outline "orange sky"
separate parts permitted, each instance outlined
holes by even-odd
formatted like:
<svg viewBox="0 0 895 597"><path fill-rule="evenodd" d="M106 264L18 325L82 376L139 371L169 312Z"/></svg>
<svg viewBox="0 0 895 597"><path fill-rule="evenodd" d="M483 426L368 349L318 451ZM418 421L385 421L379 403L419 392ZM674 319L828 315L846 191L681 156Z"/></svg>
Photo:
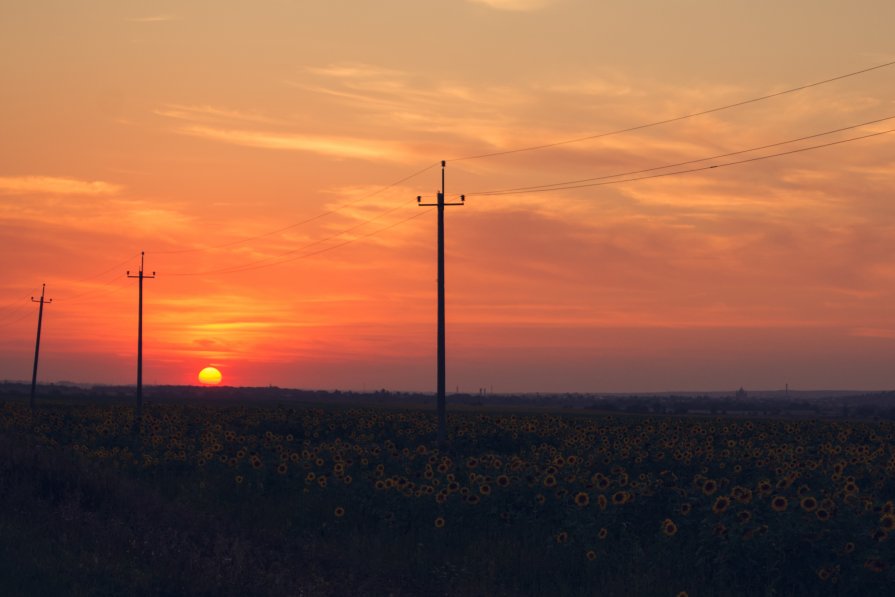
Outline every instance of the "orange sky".
<svg viewBox="0 0 895 597"><path fill-rule="evenodd" d="M140 250L157 278L145 281L144 382L195 383L199 369L215 364L228 384L314 388L431 390L435 384L435 211L416 207L416 195L433 195L441 181L437 166L402 180L446 158L448 197L467 192L467 206L447 210L448 387L471 391L640 391L797 388L891 389L895 325L895 133L745 164L619 184L492 196L482 192L607 176L736 152L895 116L895 65L774 98L663 125L546 149L475 159L460 158L575 139L700 112L895 61L891 32L895 6L891 2L817 3L542 0L159 2L41 0L5 6L0 28L0 379L30 380L40 286L55 300L45 311L39 379L132 384L135 376L137 283L124 274L138 270ZM895 129L895 118L788 145L693 165L725 163Z"/></svg>

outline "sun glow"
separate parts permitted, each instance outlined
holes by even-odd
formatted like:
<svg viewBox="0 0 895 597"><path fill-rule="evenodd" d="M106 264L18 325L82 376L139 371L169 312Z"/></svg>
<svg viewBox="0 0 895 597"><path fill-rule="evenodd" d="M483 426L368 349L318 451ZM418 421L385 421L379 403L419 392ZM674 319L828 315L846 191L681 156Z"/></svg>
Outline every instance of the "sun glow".
<svg viewBox="0 0 895 597"><path fill-rule="evenodd" d="M217 368L209 366L201 370L198 375L198 379L202 384L209 385L217 385L221 383L222 379L222 374Z"/></svg>

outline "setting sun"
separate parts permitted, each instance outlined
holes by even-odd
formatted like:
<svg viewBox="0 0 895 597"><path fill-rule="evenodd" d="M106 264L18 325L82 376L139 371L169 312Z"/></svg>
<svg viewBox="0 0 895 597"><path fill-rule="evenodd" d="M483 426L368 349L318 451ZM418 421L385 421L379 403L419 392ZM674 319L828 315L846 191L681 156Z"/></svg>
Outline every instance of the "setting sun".
<svg viewBox="0 0 895 597"><path fill-rule="evenodd" d="M217 368L209 366L201 370L198 375L198 378L201 383L207 385L217 385L221 383L222 379L222 374Z"/></svg>

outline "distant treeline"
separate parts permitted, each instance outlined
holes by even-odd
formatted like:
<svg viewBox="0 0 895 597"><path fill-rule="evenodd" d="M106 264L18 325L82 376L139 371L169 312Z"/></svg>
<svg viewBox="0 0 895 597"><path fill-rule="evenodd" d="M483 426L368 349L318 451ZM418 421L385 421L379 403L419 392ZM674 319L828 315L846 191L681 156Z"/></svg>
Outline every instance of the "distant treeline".
<svg viewBox="0 0 895 597"><path fill-rule="evenodd" d="M867 393L853 392L763 392L749 393L741 390L727 394L629 394L543 393L515 394L453 393L448 396L449 404L461 407L498 407L577 410L645 414L694 414L760 416L783 416L833 418L878 418L895 420L895 391ZM257 387L144 386L144 399L161 403L203 401L262 402L279 403L296 402L380 405L427 405L433 402L433 393L393 391L385 389L363 392L352 391L292 389L273 386ZM37 391L38 401L86 401L117 402L132 400L135 391L133 386L93 385L66 383L40 384ZM0 399L27 400L31 385L19 382L0 382Z"/></svg>

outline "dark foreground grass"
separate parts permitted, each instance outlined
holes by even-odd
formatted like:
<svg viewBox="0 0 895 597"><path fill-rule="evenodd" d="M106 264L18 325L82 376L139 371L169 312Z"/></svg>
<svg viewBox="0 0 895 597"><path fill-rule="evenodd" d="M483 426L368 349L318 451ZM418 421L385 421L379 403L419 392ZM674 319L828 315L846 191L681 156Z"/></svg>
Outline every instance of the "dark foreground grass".
<svg viewBox="0 0 895 597"><path fill-rule="evenodd" d="M5 403L0 416L0 595L678 595L888 595L893 587L895 427L880 423L462 413L451 416L452 448L445 454L431 448L435 419L427 412L362 408L152 406L138 437L131 435L130 408L86 404L45 407L33 417L19 404Z"/></svg>

